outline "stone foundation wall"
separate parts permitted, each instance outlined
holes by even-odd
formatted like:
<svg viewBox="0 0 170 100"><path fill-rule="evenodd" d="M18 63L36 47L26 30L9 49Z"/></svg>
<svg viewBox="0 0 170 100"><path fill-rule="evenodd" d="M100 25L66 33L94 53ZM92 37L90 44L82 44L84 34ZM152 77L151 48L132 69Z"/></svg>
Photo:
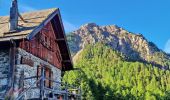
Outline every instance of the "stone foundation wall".
<svg viewBox="0 0 170 100"><path fill-rule="evenodd" d="M9 77L8 79L9 73L8 75L9 71L8 73L9 69L9 49L4 49L6 50L0 50L0 98L4 97L5 94L8 86L9 80L8 81Z"/></svg>
<svg viewBox="0 0 170 100"><path fill-rule="evenodd" d="M23 86L24 84L25 88L28 87L37 80L37 78L29 79L24 81L24 82L22 81L23 77L23 74L25 78L37 76L37 67L41 65L45 65L52 70L53 74L53 77L52 78L56 81L60 82L61 80L61 70L55 67L47 62L40 59L41 58L36 57L33 55L27 52L26 51L19 48L17 51L16 58L16 66L15 83L14 87L15 91L15 97L17 97L19 92ZM40 93L39 94L40 90L37 88L31 90L25 94L25 99L32 98L38 98ZM54 84L53 82L53 85L55 89L56 90L60 90L60 85L58 84ZM27 59L28 64L22 64L21 61L23 58L26 59ZM36 84L34 84L34 87L36 87Z"/></svg>

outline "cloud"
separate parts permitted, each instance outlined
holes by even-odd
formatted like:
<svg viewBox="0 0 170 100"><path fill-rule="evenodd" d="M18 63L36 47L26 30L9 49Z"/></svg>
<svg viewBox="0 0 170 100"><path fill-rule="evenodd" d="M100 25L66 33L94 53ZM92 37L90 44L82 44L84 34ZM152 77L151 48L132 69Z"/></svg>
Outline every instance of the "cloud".
<svg viewBox="0 0 170 100"><path fill-rule="evenodd" d="M66 33L73 31L77 29L77 26L73 24L66 20L63 20L63 22Z"/></svg>
<svg viewBox="0 0 170 100"><path fill-rule="evenodd" d="M170 39L169 39L166 44L164 50L165 52L170 53Z"/></svg>
<svg viewBox="0 0 170 100"><path fill-rule="evenodd" d="M37 10L37 9L23 4L20 4L19 7L20 12L28 12Z"/></svg>

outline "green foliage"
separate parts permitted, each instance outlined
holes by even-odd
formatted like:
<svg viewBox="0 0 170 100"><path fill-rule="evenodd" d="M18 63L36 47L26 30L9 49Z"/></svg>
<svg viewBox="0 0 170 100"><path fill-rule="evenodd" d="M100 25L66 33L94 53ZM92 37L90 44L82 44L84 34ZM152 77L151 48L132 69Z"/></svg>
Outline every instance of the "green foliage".
<svg viewBox="0 0 170 100"><path fill-rule="evenodd" d="M64 77L64 81L78 86L80 82L76 80L78 80L80 77L82 90L83 91L82 95L84 100L135 100L133 99L142 100L161 100L170 99L170 71L166 70L163 70L151 65L152 64L147 64L139 62L130 62L126 61L124 55L118 52L113 50L105 45L101 43L98 43L94 45L88 45L81 53L81 58L76 61L76 63L75 67L77 68L81 68L81 73L79 72L72 72L66 73Z"/></svg>
<svg viewBox="0 0 170 100"><path fill-rule="evenodd" d="M81 37L74 35L76 34L70 33L68 33L66 37L67 37L68 44L70 49L71 49L71 54L74 55L75 55L75 54L79 49L77 46L80 41L79 37L80 38ZM75 39L75 37L76 37L76 38Z"/></svg>

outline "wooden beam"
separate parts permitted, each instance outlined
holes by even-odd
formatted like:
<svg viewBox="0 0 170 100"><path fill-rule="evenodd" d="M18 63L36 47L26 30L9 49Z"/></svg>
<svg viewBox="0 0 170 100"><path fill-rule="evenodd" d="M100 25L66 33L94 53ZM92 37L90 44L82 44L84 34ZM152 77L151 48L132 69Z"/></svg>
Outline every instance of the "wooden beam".
<svg viewBox="0 0 170 100"><path fill-rule="evenodd" d="M65 62L69 62L70 63L72 61L68 60L63 60L64 64Z"/></svg>
<svg viewBox="0 0 170 100"><path fill-rule="evenodd" d="M40 85L40 100L44 100L44 84L45 74L45 70L43 65L41 68L41 76L42 80L41 78ZM42 77L43 77L44 78L42 78Z"/></svg>
<svg viewBox="0 0 170 100"><path fill-rule="evenodd" d="M60 39L56 39L56 41L65 41L65 39L63 38L58 38Z"/></svg>

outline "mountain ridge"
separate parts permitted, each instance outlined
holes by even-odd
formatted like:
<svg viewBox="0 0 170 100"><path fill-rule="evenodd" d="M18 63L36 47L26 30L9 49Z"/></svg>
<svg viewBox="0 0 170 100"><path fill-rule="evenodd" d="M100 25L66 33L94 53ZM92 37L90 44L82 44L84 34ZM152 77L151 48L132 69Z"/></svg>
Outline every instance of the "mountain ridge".
<svg viewBox="0 0 170 100"><path fill-rule="evenodd" d="M169 67L167 66L170 59L169 55L167 54L156 46L155 44L149 41L141 34L136 34L128 31L116 25L114 25L100 26L95 23L87 23L89 24L82 25L79 29L74 31L67 35L68 43L72 53L73 57L77 54L78 57L78 52L82 50L86 45L90 44L94 44L98 42L101 42L111 47L111 48L120 52L127 56L128 58L129 59L133 61L139 61L148 62L152 64L159 65L167 69Z"/></svg>
<svg viewBox="0 0 170 100"><path fill-rule="evenodd" d="M82 26L77 30L67 35L68 44L72 54L74 64L74 68L79 69L79 71L75 71L67 72L64 76L63 80L69 84L73 85L81 86L82 90L82 99L85 100L169 100L170 96L170 59L169 55L164 52L158 48L155 44L149 41L141 34L136 34L128 31L115 25L100 26L94 23L89 23L91 24L86 24Z"/></svg>

